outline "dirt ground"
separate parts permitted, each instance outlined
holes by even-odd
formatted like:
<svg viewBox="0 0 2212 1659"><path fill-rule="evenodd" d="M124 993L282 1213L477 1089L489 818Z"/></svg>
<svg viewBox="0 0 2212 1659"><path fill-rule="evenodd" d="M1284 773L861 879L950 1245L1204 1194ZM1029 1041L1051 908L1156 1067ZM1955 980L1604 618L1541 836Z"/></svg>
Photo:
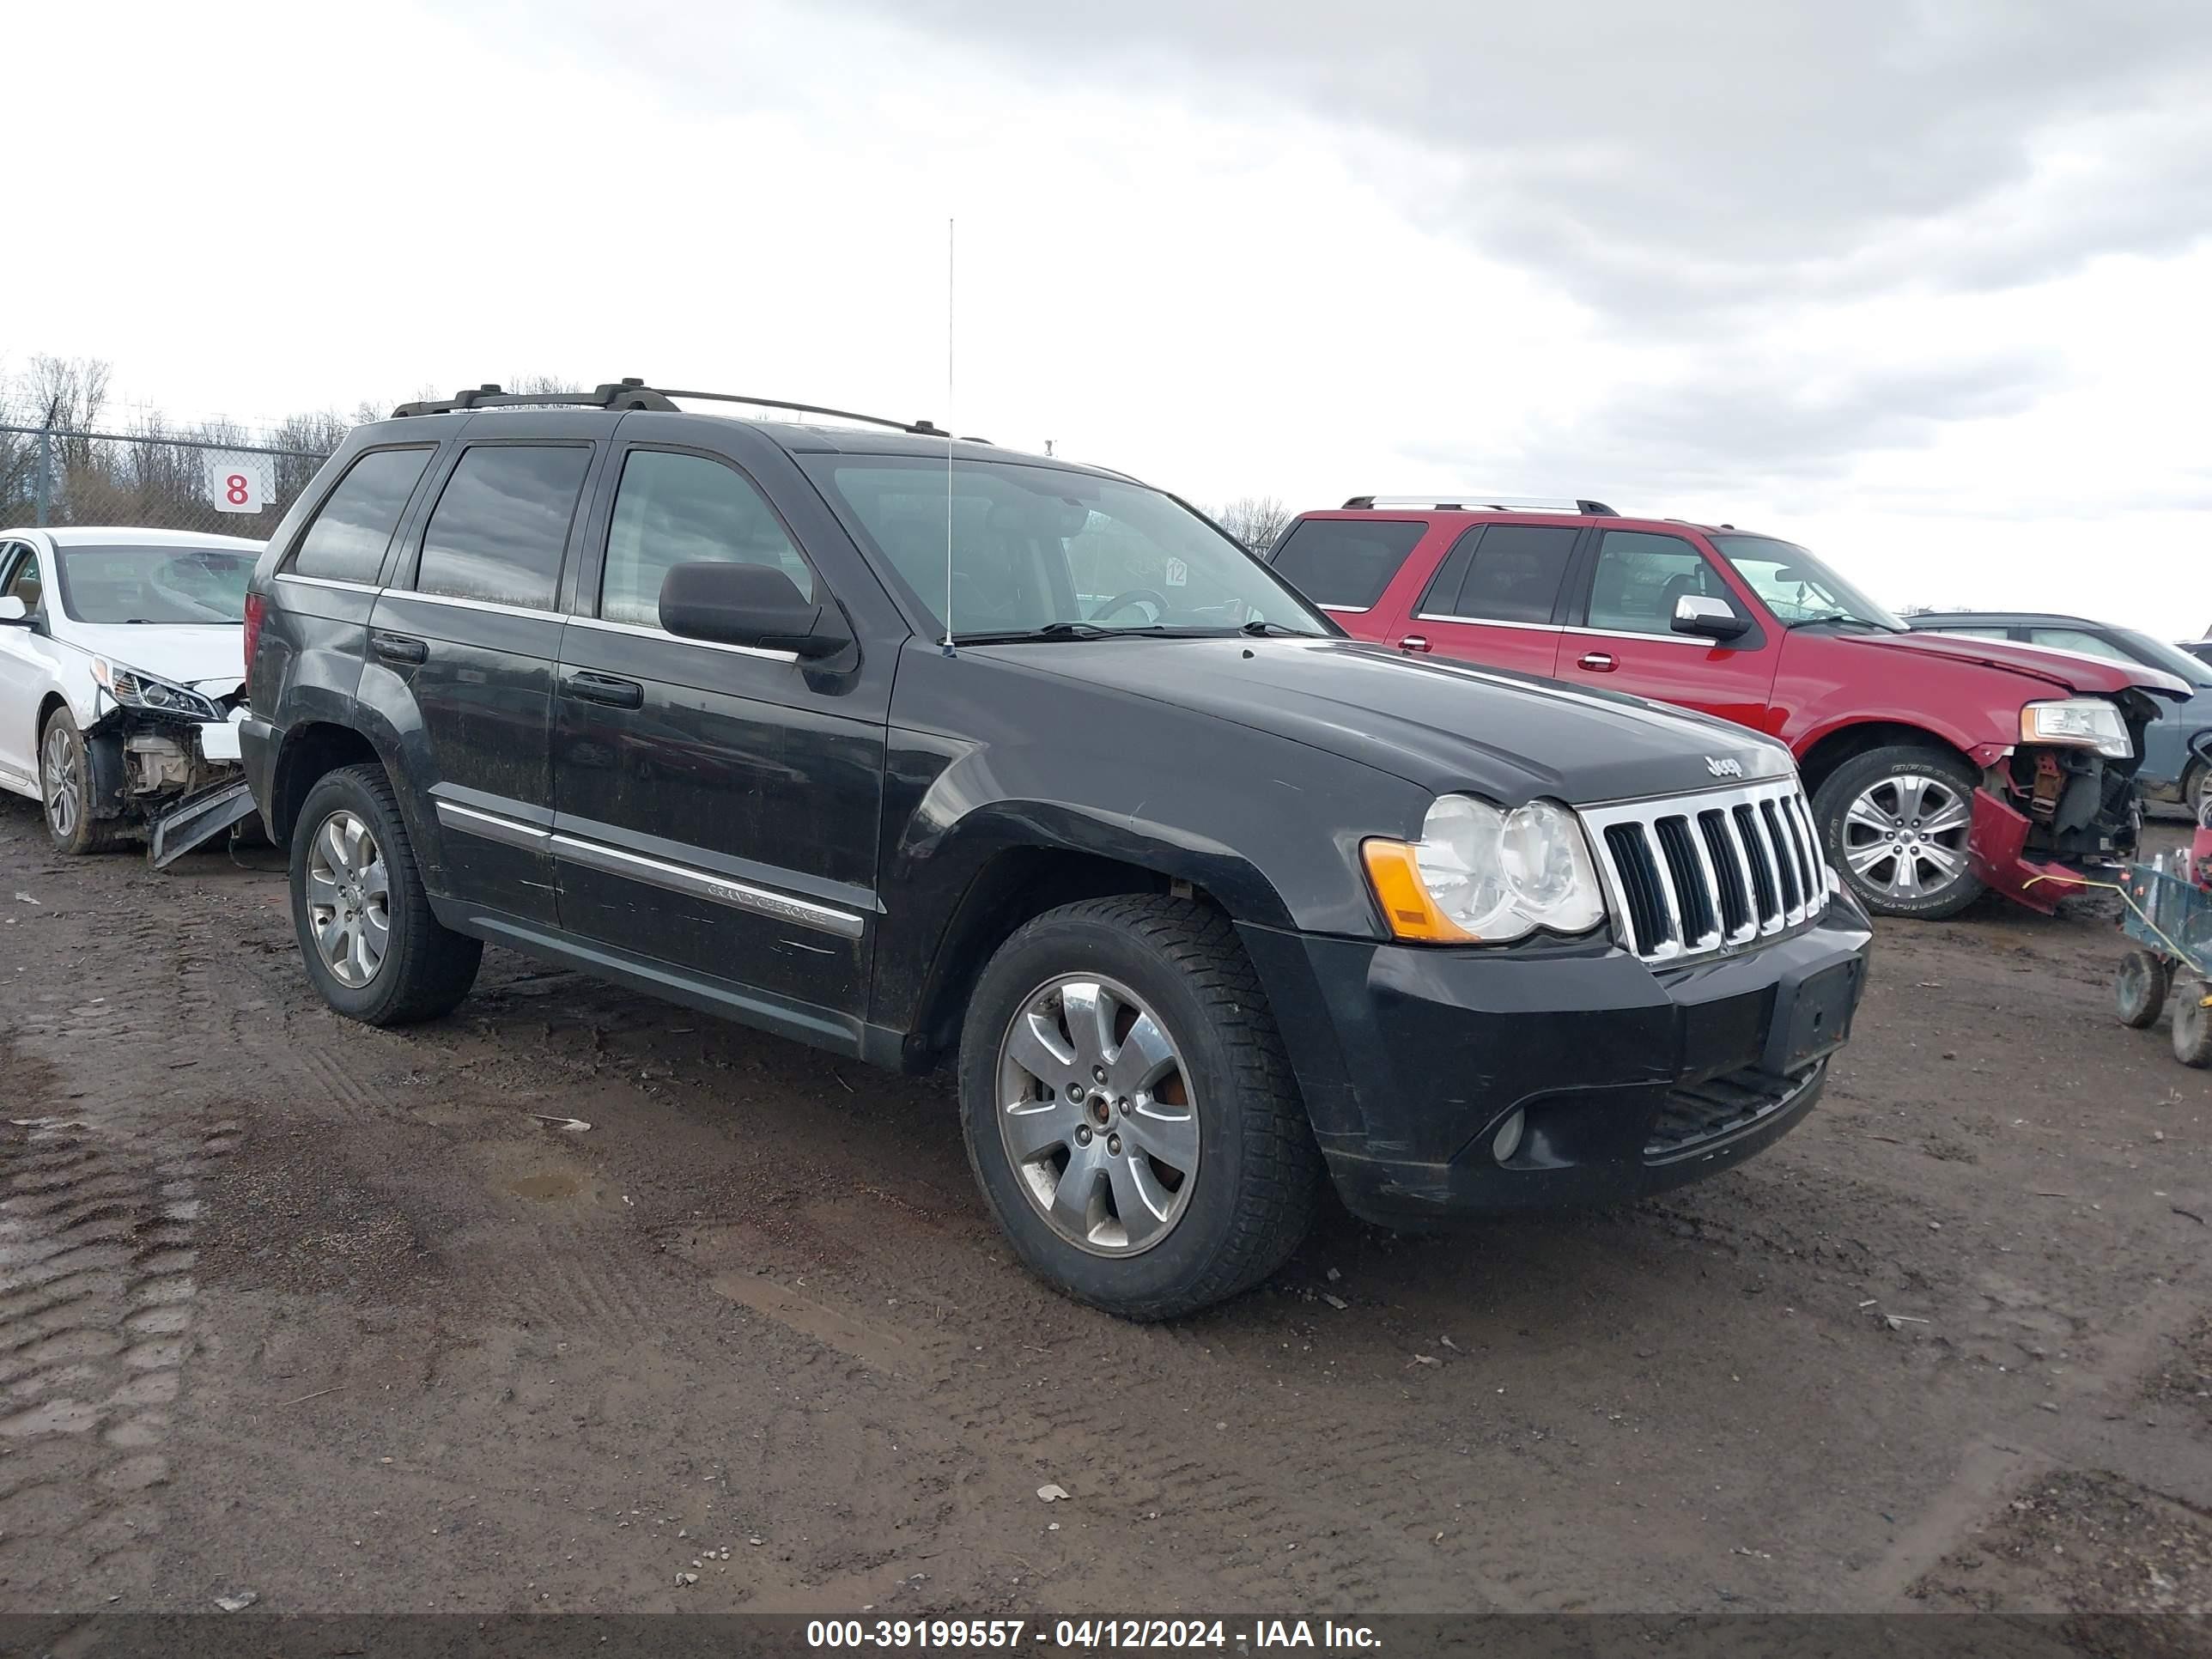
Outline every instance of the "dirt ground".
<svg viewBox="0 0 2212 1659"><path fill-rule="evenodd" d="M1979 1609L2159 1612L2212 1606L2212 1080L2109 1016L2107 983L2122 944L2094 905L2052 921L1990 906L1948 924L1885 926L1859 1033L1807 1125L1736 1173L1638 1206L1401 1240L1334 1214L1269 1286L1203 1319L1134 1328L1059 1300L1015 1267L972 1193L945 1079L892 1078L496 951L455 1018L400 1034L371 1031L325 1012L299 969L274 854L202 854L158 877L130 854L69 862L49 854L33 805L8 797L0 814L0 1609L200 1609L250 1590L266 1610L890 1612Z"/></svg>

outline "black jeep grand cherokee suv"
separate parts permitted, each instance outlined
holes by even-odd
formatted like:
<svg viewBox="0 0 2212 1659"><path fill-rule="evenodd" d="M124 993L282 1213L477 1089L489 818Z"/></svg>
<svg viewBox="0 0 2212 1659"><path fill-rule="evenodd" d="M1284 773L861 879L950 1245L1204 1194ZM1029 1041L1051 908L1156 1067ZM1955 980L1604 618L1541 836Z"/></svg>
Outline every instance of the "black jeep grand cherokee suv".
<svg viewBox="0 0 2212 1659"><path fill-rule="evenodd" d="M1811 1108L1862 991L1869 925L1825 869L1788 752L1741 728L1632 701L1355 644L1203 517L1120 474L1010 453L921 423L775 424L680 411L667 395L629 381L555 401L471 392L355 429L271 538L248 599L246 759L257 802L289 860L294 910L307 972L334 1009L377 1024L440 1015L466 994L486 939L884 1066L917 1070L955 1052L966 1142L983 1195L1030 1266L1078 1297L1137 1318L1178 1315L1254 1285L1284 1261L1306 1227L1324 1167L1358 1213L1392 1223L1633 1196L1727 1168L1783 1133Z"/></svg>

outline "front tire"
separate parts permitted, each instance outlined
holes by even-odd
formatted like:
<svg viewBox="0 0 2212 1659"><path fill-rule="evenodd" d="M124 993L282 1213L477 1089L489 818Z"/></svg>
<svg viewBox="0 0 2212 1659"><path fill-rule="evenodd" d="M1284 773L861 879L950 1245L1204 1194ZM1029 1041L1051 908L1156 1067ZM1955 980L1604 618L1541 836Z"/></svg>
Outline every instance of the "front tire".
<svg viewBox="0 0 2212 1659"><path fill-rule="evenodd" d="M1031 920L1011 937L986 967L969 1005L959 1057L960 1111L970 1164L988 1205L1030 1269L1073 1297L1126 1318L1158 1321L1189 1313L1248 1290L1279 1268L1306 1234L1317 1201L1321 1164L1294 1077L1251 963L1225 916L1193 901L1152 895L1105 898L1063 907Z"/></svg>
<svg viewBox="0 0 2212 1659"><path fill-rule="evenodd" d="M58 854L78 856L113 849L126 838L118 824L94 817L93 764L89 745L68 707L55 708L41 731L39 758L40 793L50 842Z"/></svg>
<svg viewBox="0 0 2212 1659"><path fill-rule="evenodd" d="M390 1026L436 1018L451 1011L467 994L479 967L482 942L445 928L432 914L390 781L380 766L362 763L331 772L311 788L295 823L289 860L289 879L296 933L310 980L334 1011L373 1025Z"/></svg>
<svg viewBox="0 0 2212 1659"><path fill-rule="evenodd" d="M1977 777L1963 760L1930 748L1896 744L1871 750L1844 763L1822 783L1813 804L1829 862L1871 913L1881 916L1941 919L1959 914L1983 893L1984 885L1971 872L1968 848Z"/></svg>

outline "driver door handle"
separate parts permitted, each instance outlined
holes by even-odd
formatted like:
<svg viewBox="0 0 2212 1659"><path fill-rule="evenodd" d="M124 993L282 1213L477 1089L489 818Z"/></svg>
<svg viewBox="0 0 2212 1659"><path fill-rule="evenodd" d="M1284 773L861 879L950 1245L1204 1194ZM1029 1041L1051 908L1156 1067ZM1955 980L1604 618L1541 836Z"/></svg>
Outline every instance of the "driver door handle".
<svg viewBox="0 0 2212 1659"><path fill-rule="evenodd" d="M1586 653L1578 659L1577 665L1584 670L1595 672L1612 672L1617 668L1616 659L1609 653L1593 651Z"/></svg>
<svg viewBox="0 0 2212 1659"><path fill-rule="evenodd" d="M1400 649L1409 652L1429 653L1432 647L1428 637L1419 635L1408 635L1397 642Z"/></svg>

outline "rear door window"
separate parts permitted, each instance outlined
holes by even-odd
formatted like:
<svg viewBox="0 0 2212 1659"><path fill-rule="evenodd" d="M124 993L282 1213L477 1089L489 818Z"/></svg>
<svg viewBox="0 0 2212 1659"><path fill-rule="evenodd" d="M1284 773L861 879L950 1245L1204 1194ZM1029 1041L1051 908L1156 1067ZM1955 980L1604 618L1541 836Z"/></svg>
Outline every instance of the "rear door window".
<svg viewBox="0 0 2212 1659"><path fill-rule="evenodd" d="M1272 562L1275 572L1315 603L1334 611L1366 611L1374 605L1428 527L1425 521L1308 519L1293 527Z"/></svg>
<svg viewBox="0 0 2212 1659"><path fill-rule="evenodd" d="M568 532L592 453L588 446L499 445L475 447L465 452L442 491L425 531L416 591L532 610L552 611Z"/></svg>
<svg viewBox="0 0 2212 1659"><path fill-rule="evenodd" d="M429 447L373 451L358 458L316 514L287 568L300 576L372 584L378 580L385 555L409 500L434 451Z"/></svg>
<svg viewBox="0 0 2212 1659"><path fill-rule="evenodd" d="M1462 535L1419 607L1421 616L1538 624L1551 623L1579 531L1573 526L1498 524L1476 526Z"/></svg>

